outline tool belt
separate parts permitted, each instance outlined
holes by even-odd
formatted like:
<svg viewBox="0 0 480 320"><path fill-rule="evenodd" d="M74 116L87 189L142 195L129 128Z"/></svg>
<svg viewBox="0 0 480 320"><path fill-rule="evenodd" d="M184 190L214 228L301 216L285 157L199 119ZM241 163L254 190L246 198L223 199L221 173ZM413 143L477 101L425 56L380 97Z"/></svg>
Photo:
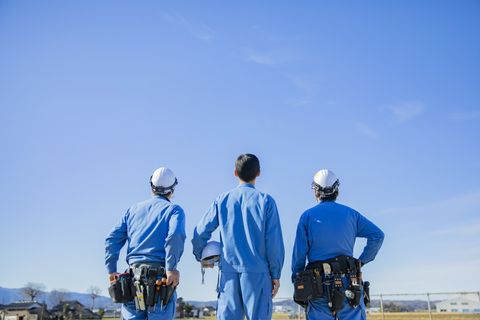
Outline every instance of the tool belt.
<svg viewBox="0 0 480 320"><path fill-rule="evenodd" d="M309 263L304 271L297 273L294 279L294 301L299 304L305 307L310 300L326 297L330 308L334 315L343 308L343 303L346 297L350 305L355 308L359 305L362 297L362 289L364 286L362 279L361 268L361 262L353 257L345 256L339 256L331 259L320 261L316 261ZM341 277L347 277L349 281L349 285L345 288ZM364 291L364 299L369 301L368 290ZM365 285L365 289L369 287Z"/></svg>
<svg viewBox="0 0 480 320"><path fill-rule="evenodd" d="M110 283L109 293L113 301L117 303L127 303L135 300L136 310L145 310L148 308L155 308L159 302L162 309L168 304L176 288L171 285L167 285L166 278L166 273L164 267L158 264L140 263L138 264L132 264L126 272L119 275Z"/></svg>

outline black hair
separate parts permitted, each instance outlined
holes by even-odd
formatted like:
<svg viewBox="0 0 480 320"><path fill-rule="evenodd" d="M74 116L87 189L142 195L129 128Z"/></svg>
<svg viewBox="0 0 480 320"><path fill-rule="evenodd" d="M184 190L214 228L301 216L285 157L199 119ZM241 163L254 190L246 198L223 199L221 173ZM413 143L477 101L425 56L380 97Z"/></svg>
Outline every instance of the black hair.
<svg viewBox="0 0 480 320"><path fill-rule="evenodd" d="M339 193L337 188L337 190L335 192L327 194L322 193L324 192L319 191L315 191L315 195L318 200L323 201L336 201L337 198Z"/></svg>
<svg viewBox="0 0 480 320"><path fill-rule="evenodd" d="M235 168L239 178L243 181L248 182L254 180L257 176L260 171L260 166L259 159L255 155L246 153L248 154L241 154L237 159L235 164Z"/></svg>
<svg viewBox="0 0 480 320"><path fill-rule="evenodd" d="M173 192L170 192L165 194L158 192L153 189L152 188L152 192L155 196L159 196L161 197L168 201L170 201L169 198Z"/></svg>

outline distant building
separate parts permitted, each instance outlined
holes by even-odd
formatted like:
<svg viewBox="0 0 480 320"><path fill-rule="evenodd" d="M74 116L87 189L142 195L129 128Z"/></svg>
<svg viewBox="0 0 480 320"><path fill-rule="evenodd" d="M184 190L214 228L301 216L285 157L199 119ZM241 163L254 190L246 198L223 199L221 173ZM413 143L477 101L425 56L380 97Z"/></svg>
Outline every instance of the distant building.
<svg viewBox="0 0 480 320"><path fill-rule="evenodd" d="M121 318L121 309L114 310L110 309L104 311L103 318Z"/></svg>
<svg viewBox="0 0 480 320"><path fill-rule="evenodd" d="M35 302L17 302L2 306L2 320L50 320L52 316L50 312L47 309L47 305Z"/></svg>
<svg viewBox="0 0 480 320"><path fill-rule="evenodd" d="M190 316L194 318L202 318L204 317L203 310L204 309L200 308L194 307L190 313L189 317Z"/></svg>
<svg viewBox="0 0 480 320"><path fill-rule="evenodd" d="M471 300L461 297L457 297L452 299L440 302L436 304L436 308L437 312L451 312L472 313L480 313L480 302Z"/></svg>
<svg viewBox="0 0 480 320"><path fill-rule="evenodd" d="M203 312L204 316L212 316L216 315L216 308L212 306L207 306L203 308Z"/></svg>
<svg viewBox="0 0 480 320"><path fill-rule="evenodd" d="M275 305L274 307L273 305L272 311L275 313L288 313L292 312L292 308L288 307L290 306L280 305Z"/></svg>
<svg viewBox="0 0 480 320"><path fill-rule="evenodd" d="M53 316L57 319L63 320L84 319L101 319L101 316L93 312L78 301L74 300L75 301L64 301L60 303L51 309Z"/></svg>

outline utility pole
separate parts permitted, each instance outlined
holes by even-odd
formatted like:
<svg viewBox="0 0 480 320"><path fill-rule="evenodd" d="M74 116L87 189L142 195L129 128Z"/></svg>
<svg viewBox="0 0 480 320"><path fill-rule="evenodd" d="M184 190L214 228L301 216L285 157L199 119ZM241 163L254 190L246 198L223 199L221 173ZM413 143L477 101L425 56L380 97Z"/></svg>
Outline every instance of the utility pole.
<svg viewBox="0 0 480 320"><path fill-rule="evenodd" d="M429 319L432 320L432 313L431 308L430 295L431 294L427 293L427 301L428 305Z"/></svg>

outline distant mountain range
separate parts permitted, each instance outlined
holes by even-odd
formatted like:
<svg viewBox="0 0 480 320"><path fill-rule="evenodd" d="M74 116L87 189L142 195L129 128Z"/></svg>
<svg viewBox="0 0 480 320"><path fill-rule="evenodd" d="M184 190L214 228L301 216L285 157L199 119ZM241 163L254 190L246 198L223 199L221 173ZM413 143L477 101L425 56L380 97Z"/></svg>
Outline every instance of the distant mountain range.
<svg viewBox="0 0 480 320"><path fill-rule="evenodd" d="M6 288L0 287L0 304L7 304L15 302L24 301L29 301L22 293L22 289L14 288ZM64 300L76 300L83 304L85 307L90 308L92 307L92 300L90 296L85 293L69 292L64 292ZM113 303L110 297L100 296L95 299L95 309L101 308L106 309L116 309L120 306L114 303ZM51 308L58 303L58 296L56 297L54 293L50 292L43 292L36 300L39 302L47 304L48 308Z"/></svg>

